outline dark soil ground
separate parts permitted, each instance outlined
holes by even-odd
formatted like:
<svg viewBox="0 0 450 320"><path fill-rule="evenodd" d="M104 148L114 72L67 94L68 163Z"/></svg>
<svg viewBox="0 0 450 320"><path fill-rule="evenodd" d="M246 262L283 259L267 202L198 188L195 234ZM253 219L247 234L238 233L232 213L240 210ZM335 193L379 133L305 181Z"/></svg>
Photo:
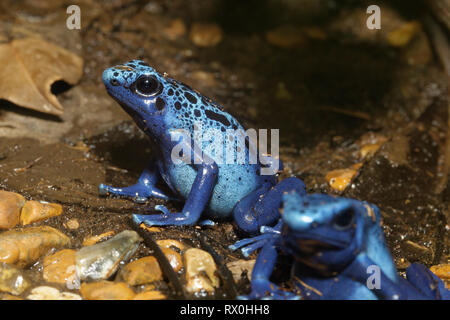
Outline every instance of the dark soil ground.
<svg viewBox="0 0 450 320"><path fill-rule="evenodd" d="M100 182L124 187L135 182L153 150L149 142L114 101L107 97L101 82L101 73L106 67L140 57L159 70L190 85L222 105L248 128L280 128L281 157L286 167L281 177L295 175L305 180L309 192L331 193L372 202L381 208L387 240L400 272L412 262L421 262L429 266L449 262L450 185L448 181L448 105L447 76L435 55L427 33L422 31L409 46L398 48L390 46L381 38L366 37L363 26L344 29L345 18L356 12L366 17L364 5L354 5L351 0L333 8L323 6L283 7L276 1L248 1L248 5L238 6L235 1L183 1L179 0L139 1L82 1L81 8L87 12L81 31L73 31L71 39L49 32L45 36L80 54L84 60L84 74L79 84L57 95L65 109L63 117L54 117L20 108L5 101L0 101L0 184L0 188L21 193L29 199L44 200L64 204L64 215L39 223L56 227L71 237L73 248L80 248L83 238L111 230L119 231L131 228L130 213L150 211L160 200L150 200L144 206L128 200L100 197L97 189ZM233 222L224 222L212 227L164 228L163 233L152 233L153 238L185 239L199 246L209 245L225 263L243 258L239 252L232 252L226 247L241 237ZM212 48L199 48L192 43L187 35L175 40L168 40L162 30L173 18L182 18L188 27L196 21L216 22L224 31L224 40ZM40 17L39 28L51 30L55 21L48 12L65 12L64 2L58 1L46 5L31 1L20 3L6 1L2 21L32 25L35 17ZM349 187L341 193L331 190L325 178L329 171L348 167L361 161L359 153L362 137L371 131L389 139L373 157L363 160L363 165ZM324 40L310 39L303 45L291 48L280 48L267 43L265 32L283 24L321 27L327 36ZM396 19L386 20L386 25L422 18L421 9L400 7L388 10L399 13ZM81 225L75 231L65 227L65 223L74 217ZM248 292L248 283L244 281L237 287L239 295ZM211 75L206 82L195 75L199 70ZM142 245L136 256L148 255L150 249ZM168 202L168 207L181 209L180 204ZM288 262L278 266L279 270L288 269ZM231 289L224 287L225 293L231 294ZM166 290L172 298L176 294ZM221 276L227 277L226 269Z"/></svg>

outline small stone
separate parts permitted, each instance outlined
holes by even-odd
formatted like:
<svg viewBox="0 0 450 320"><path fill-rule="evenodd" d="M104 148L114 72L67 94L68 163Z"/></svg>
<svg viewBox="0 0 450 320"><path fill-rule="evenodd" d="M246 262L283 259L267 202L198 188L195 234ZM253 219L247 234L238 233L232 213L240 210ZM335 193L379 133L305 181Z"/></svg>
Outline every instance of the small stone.
<svg viewBox="0 0 450 320"><path fill-rule="evenodd" d="M75 250L68 249L64 249L44 258L43 265L43 277L45 281L50 282L64 284L72 284L76 278L75 257Z"/></svg>
<svg viewBox="0 0 450 320"><path fill-rule="evenodd" d="M136 294L133 300L162 300L167 298L164 294L159 291L155 290L150 290L152 291L146 291Z"/></svg>
<svg viewBox="0 0 450 320"><path fill-rule="evenodd" d="M80 295L69 292L61 292L57 289L52 287L46 286L42 286L34 288L33 288L31 292L27 297L27 299L32 300L82 300L81 296Z"/></svg>
<svg viewBox="0 0 450 320"><path fill-rule="evenodd" d="M437 276L445 283L447 288L450 289L450 264L438 264L440 265L435 265L430 267L430 270Z"/></svg>
<svg viewBox="0 0 450 320"><path fill-rule="evenodd" d="M19 223L20 219L20 212L26 201L22 195L16 193L0 190L0 229L9 229L15 227Z"/></svg>
<svg viewBox="0 0 450 320"><path fill-rule="evenodd" d="M385 136L372 132L368 132L361 137L359 142L357 143L360 147L359 156L362 159L370 158L371 157L378 151L380 147L384 145L388 140Z"/></svg>
<svg viewBox="0 0 450 320"><path fill-rule="evenodd" d="M114 235L115 232L113 231L109 231L98 235L89 237L85 239L84 240L82 244L84 246L89 246L93 245L102 240L113 235Z"/></svg>
<svg viewBox="0 0 450 320"><path fill-rule="evenodd" d="M72 230L76 230L78 229L80 225L77 219L72 219L68 220L65 224L65 227Z"/></svg>
<svg viewBox="0 0 450 320"><path fill-rule="evenodd" d="M148 256L131 262L124 267L121 271L122 278L130 285L132 286L145 284L161 280L163 279L163 275L158 262L156 258L152 256Z"/></svg>
<svg viewBox="0 0 450 320"><path fill-rule="evenodd" d="M165 239L163 240L157 240L156 243L162 248L169 248L173 247L177 248L181 251L183 251L186 249L186 245L185 245L181 242L177 240L171 239Z"/></svg>
<svg viewBox="0 0 450 320"><path fill-rule="evenodd" d="M241 280L242 278L242 274L247 271L247 277L250 281L251 279L252 271L256 260L255 259L249 260L240 259L240 260L233 261L226 264L227 268L229 269L233 276L234 281L237 282Z"/></svg>
<svg viewBox="0 0 450 320"><path fill-rule="evenodd" d="M0 300L25 300L21 298L13 295L8 294L4 293L6 294L0 294Z"/></svg>
<svg viewBox="0 0 450 320"><path fill-rule="evenodd" d="M387 36L388 43L392 46L397 47L403 47L407 45L416 34L420 31L421 27L420 23L416 21L408 22L403 24L398 28L390 32Z"/></svg>
<svg viewBox="0 0 450 320"><path fill-rule="evenodd" d="M266 33L266 39L269 44L279 47L286 48L296 47L304 45L307 41L306 37L303 34L301 30L293 26L285 25L272 30Z"/></svg>
<svg viewBox="0 0 450 320"><path fill-rule="evenodd" d="M141 223L139 227L149 232L161 232L162 230L161 228L155 227L149 227L144 224L145 223Z"/></svg>
<svg viewBox="0 0 450 320"><path fill-rule="evenodd" d="M221 42L223 38L223 32L220 26L216 24L212 23L194 23L191 28L190 33L190 40L196 45L200 47L211 47L215 46Z"/></svg>
<svg viewBox="0 0 450 320"><path fill-rule="evenodd" d="M78 275L81 280L89 279L96 280L109 278L117 269L120 262L128 260L136 251L139 245L142 240L138 234L134 231L129 230L125 230L108 240L94 245L84 247L77 251L75 255L77 272Z"/></svg>
<svg viewBox="0 0 450 320"><path fill-rule="evenodd" d="M135 296L134 292L126 283L122 282L117 282L107 281L103 281L90 283L82 283L80 290L80 292L83 298L89 300L132 300Z"/></svg>
<svg viewBox="0 0 450 320"><path fill-rule="evenodd" d="M13 266L9 265L5 263L0 263L0 292L6 292L15 295L21 295L30 285L30 283L23 275L21 270Z"/></svg>
<svg viewBox="0 0 450 320"><path fill-rule="evenodd" d="M360 163L354 165L350 168L334 170L327 173L326 177L325 177L329 184L333 189L341 192L345 190L357 173L362 164Z"/></svg>
<svg viewBox="0 0 450 320"><path fill-rule="evenodd" d="M185 35L187 31L186 26L183 20L179 18L172 20L169 26L163 30L164 33L169 40L175 40Z"/></svg>
<svg viewBox="0 0 450 320"><path fill-rule="evenodd" d="M174 271L176 272L180 271L183 266L181 255L177 252L169 248L161 248L162 251L169 262Z"/></svg>
<svg viewBox="0 0 450 320"><path fill-rule="evenodd" d="M408 46L403 53L403 58L409 65L416 66L424 66L428 64L433 58L433 52L430 46L429 39L424 31L420 31L414 38Z"/></svg>
<svg viewBox="0 0 450 320"><path fill-rule="evenodd" d="M209 293L213 292L215 288L219 287L220 281L216 274L217 267L212 256L206 251L196 248L189 248L184 254L184 263L186 270L186 282L187 280L186 290L192 293L204 291Z"/></svg>
<svg viewBox="0 0 450 320"><path fill-rule="evenodd" d="M310 26L311 27L306 27L302 28L302 32L309 38L315 40L325 40L327 39L327 35L325 31L322 29L318 27Z"/></svg>
<svg viewBox="0 0 450 320"><path fill-rule="evenodd" d="M26 267L36 262L41 256L45 254L53 248L55 249L67 246L70 244L70 239L58 230L48 226L42 226L38 227L31 227L6 231L0 234L0 262L4 262L9 264L13 264L20 267Z"/></svg>
<svg viewBox="0 0 450 320"><path fill-rule="evenodd" d="M279 82L277 86L276 97L277 99L284 100L290 100L292 99L292 95L288 90L283 82Z"/></svg>
<svg viewBox="0 0 450 320"><path fill-rule="evenodd" d="M63 210L62 206L59 204L49 203L34 201L27 201L23 207L21 211L20 221L22 225L26 225L35 222L44 220L51 217L57 216L61 214Z"/></svg>

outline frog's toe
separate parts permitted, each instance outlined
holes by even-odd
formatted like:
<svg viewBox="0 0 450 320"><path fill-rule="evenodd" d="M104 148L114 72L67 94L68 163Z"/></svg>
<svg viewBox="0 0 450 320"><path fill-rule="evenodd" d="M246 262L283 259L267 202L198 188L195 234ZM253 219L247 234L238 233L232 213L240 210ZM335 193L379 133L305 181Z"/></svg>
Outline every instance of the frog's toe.
<svg viewBox="0 0 450 320"><path fill-rule="evenodd" d="M163 213L164 214L169 214L170 212L166 206L162 205L156 205L155 208L155 210L157 210Z"/></svg>
<svg viewBox="0 0 450 320"><path fill-rule="evenodd" d="M268 241L274 238L277 234L268 233L250 238L247 238L240 240L233 244L229 246L229 249L233 251L240 249L244 256L247 257L253 252L258 249L264 246L267 242Z"/></svg>
<svg viewBox="0 0 450 320"><path fill-rule="evenodd" d="M211 220L207 219L205 220L199 221L198 224L200 226L215 226L215 222Z"/></svg>
<svg viewBox="0 0 450 320"><path fill-rule="evenodd" d="M134 201L135 202L141 204L143 204L147 202L148 198L146 197L141 196L137 196L133 199Z"/></svg>
<svg viewBox="0 0 450 320"><path fill-rule="evenodd" d="M147 223L145 223L145 218L145 216L143 215L133 214L132 217L133 222L138 225L141 225L139 224L144 223L147 225Z"/></svg>
<svg viewBox="0 0 450 320"><path fill-rule="evenodd" d="M102 183L98 186L98 190L100 195L104 195L105 196L109 194L109 191L111 187Z"/></svg>
<svg viewBox="0 0 450 320"><path fill-rule="evenodd" d="M173 226L194 225L197 220L192 218L189 214L181 213L170 213L165 206L157 206L159 211L163 211L163 214L141 215L137 214L133 214L132 219L137 224L145 223L145 225L150 226L167 226L171 225Z"/></svg>

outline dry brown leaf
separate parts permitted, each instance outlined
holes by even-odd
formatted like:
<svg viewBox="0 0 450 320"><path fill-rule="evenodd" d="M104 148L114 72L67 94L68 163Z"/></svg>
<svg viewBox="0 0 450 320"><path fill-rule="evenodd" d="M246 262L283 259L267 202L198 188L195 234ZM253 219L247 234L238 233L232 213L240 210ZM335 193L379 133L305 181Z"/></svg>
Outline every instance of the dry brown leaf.
<svg viewBox="0 0 450 320"><path fill-rule="evenodd" d="M55 96L51 91L51 86L55 81L63 80L72 85L78 82L82 75L83 66L83 62L82 58L60 47L39 38L31 37L29 38L17 39L8 43L0 44L0 63L2 67L0 70L0 99L5 99L17 105L27 108L55 115L59 115L63 113L63 108Z"/></svg>

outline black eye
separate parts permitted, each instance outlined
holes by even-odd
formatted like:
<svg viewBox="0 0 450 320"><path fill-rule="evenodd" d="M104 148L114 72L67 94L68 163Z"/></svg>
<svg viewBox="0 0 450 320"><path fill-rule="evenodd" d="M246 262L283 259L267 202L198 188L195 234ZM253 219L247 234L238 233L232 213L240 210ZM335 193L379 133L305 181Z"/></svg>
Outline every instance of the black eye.
<svg viewBox="0 0 450 320"><path fill-rule="evenodd" d="M161 84L154 77L150 76L140 76L136 81L134 85L135 92L142 95L147 96L151 96L156 94L160 92L161 90Z"/></svg>
<svg viewBox="0 0 450 320"><path fill-rule="evenodd" d="M338 214L334 221L334 227L338 230L344 230L348 228L353 224L354 218L354 210L352 209L348 209Z"/></svg>

